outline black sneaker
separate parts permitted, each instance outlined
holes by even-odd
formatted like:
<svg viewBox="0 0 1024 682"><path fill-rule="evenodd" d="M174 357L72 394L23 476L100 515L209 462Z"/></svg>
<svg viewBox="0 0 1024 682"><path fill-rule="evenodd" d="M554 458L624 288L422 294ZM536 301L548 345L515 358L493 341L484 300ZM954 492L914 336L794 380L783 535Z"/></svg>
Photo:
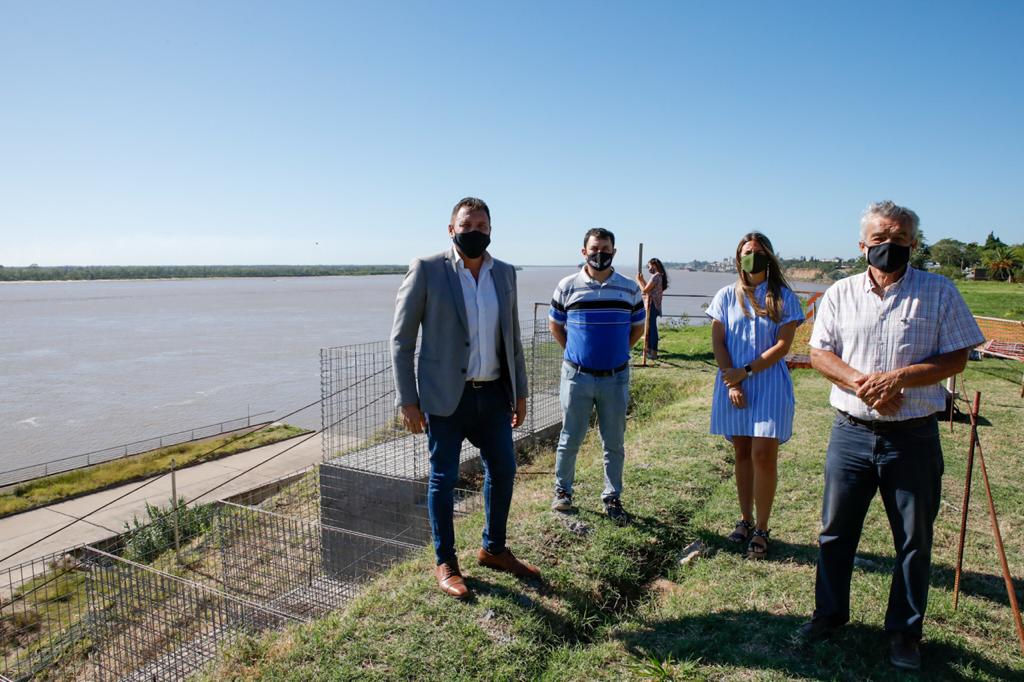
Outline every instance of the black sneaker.
<svg viewBox="0 0 1024 682"><path fill-rule="evenodd" d="M624 526L628 524L630 520L629 514L623 508L621 502L618 497L608 497L603 500L605 512L610 519L618 526Z"/></svg>
<svg viewBox="0 0 1024 682"><path fill-rule="evenodd" d="M572 495L560 488L556 489L554 498L551 506L552 510L564 512L572 509Z"/></svg>

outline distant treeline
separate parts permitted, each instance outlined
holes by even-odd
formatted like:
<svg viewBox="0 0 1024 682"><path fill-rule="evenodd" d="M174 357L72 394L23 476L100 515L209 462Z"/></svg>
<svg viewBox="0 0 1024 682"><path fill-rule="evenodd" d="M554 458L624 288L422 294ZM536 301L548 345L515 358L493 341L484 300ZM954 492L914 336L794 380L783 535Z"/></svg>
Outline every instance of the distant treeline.
<svg viewBox="0 0 1024 682"><path fill-rule="evenodd" d="M180 278L247 277L295 277L392 274L404 274L408 267L396 265L249 265L175 266L51 266L5 267L0 264L0 281L92 280L109 279L157 279Z"/></svg>

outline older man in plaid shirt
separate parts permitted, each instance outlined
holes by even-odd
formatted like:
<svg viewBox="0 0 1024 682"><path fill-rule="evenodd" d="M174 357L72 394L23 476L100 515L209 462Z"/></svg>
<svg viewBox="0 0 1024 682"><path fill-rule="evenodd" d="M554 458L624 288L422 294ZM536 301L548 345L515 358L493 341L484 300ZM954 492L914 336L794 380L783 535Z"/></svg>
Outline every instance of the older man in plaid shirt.
<svg viewBox="0 0 1024 682"><path fill-rule="evenodd" d="M860 247L869 264L867 272L838 281L824 295L817 310L810 344L812 366L832 382L830 401L837 411L828 446L816 582L816 606L812 620L801 627L799 637L806 642L824 639L849 620L850 585L855 554L869 504L879 490L888 517L897 554L885 620L891 664L904 669L920 668L920 642L928 592L933 526L939 506L943 462L935 414L945 407L945 392L939 382L963 370L971 349L985 340L959 292L947 278L909 267L910 252L917 246L918 216L911 210L887 201L870 205L862 217Z"/></svg>

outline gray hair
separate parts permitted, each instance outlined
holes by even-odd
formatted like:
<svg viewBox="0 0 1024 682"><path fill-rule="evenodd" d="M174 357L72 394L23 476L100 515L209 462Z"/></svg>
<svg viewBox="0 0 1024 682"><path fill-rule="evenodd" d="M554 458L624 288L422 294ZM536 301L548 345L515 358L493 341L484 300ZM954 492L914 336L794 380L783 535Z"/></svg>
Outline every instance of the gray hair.
<svg viewBox="0 0 1024 682"><path fill-rule="evenodd" d="M874 202L868 205L861 217L860 224L860 233L861 241L865 240L867 227L878 218L885 218L897 221L902 226L910 228L912 240L917 240L920 218L913 210L896 204L890 200L885 200L880 202Z"/></svg>

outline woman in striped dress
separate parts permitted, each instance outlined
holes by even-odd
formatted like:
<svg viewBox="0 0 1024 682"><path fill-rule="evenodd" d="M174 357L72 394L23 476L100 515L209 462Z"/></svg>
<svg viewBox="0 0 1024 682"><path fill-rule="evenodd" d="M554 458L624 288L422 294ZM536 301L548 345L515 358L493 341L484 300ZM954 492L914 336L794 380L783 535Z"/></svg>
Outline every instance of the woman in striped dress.
<svg viewBox="0 0 1024 682"><path fill-rule="evenodd" d="M791 437L795 402L792 381L783 359L791 346L796 328L805 319L800 301L788 286L768 237L753 231L741 239L736 250L737 282L718 291L706 312L712 319L712 345L719 370L714 387L710 433L726 436L735 449L735 476L741 516L728 540L747 544L747 557L763 558L767 555L770 513L776 490L778 447Z"/></svg>

